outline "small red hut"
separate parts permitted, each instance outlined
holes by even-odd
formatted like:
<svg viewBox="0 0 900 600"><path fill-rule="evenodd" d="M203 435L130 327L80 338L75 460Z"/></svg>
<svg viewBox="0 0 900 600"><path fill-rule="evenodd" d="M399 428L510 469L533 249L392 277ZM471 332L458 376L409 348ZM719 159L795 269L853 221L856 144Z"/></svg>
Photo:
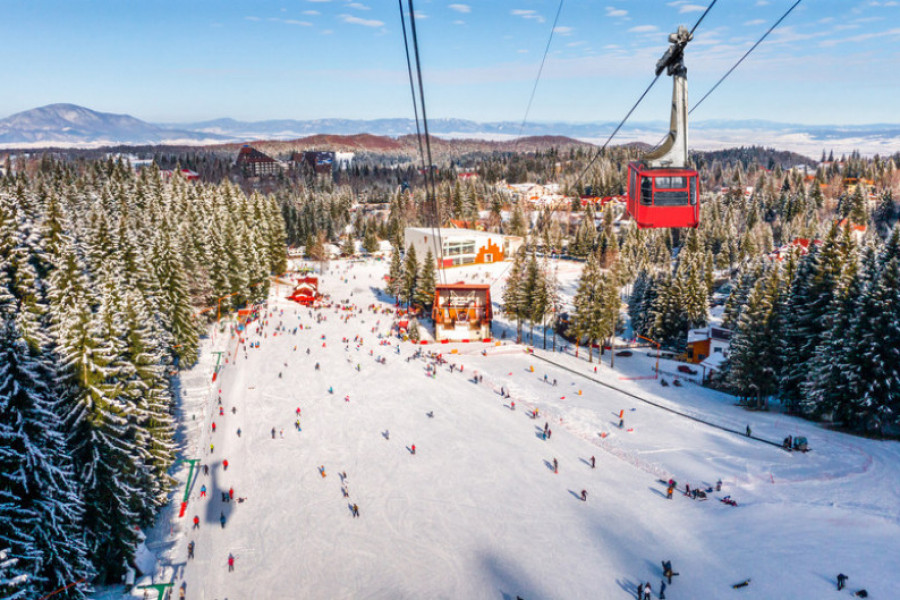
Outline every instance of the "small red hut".
<svg viewBox="0 0 900 600"><path fill-rule="evenodd" d="M469 284L461 283L435 285L434 307L432 316L435 324L435 340L466 341L482 340L491 338L492 307L491 305L490 288L489 284Z"/></svg>
<svg viewBox="0 0 900 600"><path fill-rule="evenodd" d="M297 285L292 294L287 298L299 303L304 306L310 306L321 296L318 292L318 278L313 276L307 276L297 280Z"/></svg>

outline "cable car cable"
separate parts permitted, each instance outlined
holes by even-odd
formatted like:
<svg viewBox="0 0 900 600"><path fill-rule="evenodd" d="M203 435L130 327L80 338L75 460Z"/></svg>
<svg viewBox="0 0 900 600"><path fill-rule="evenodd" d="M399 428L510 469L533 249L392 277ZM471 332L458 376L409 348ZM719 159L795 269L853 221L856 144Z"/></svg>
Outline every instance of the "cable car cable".
<svg viewBox="0 0 900 600"><path fill-rule="evenodd" d="M400 10L401 26L403 34L404 45L410 86L413 104L417 139L421 161L424 163L425 159L419 122L417 102L409 51L409 45L408 41L404 14L403 13L403 0L398 0Z"/></svg>
<svg viewBox="0 0 900 600"><path fill-rule="evenodd" d="M618 132L640 103L659 79L661 73L656 75L647 88L628 112L612 133L597 152L575 181L577 185L596 160L606 148L609 143ZM713 0L691 29L691 36L718 0Z"/></svg>
<svg viewBox="0 0 900 600"><path fill-rule="evenodd" d="M717 82L712 88L708 90L694 106L688 111L688 115L692 114L695 109L699 107L706 98L713 93L718 86L747 58L752 51L756 49L777 26L799 5L802 0L797 0L758 40ZM666 139L667 134L658 142L657 146Z"/></svg>
<svg viewBox="0 0 900 600"><path fill-rule="evenodd" d="M749 55L800 3L803 0L797 0L762 36L716 83L690 110L688 114L690 114L732 73Z"/></svg>
<svg viewBox="0 0 900 600"><path fill-rule="evenodd" d="M426 196L427 194L427 183L430 182L432 199L432 228L437 227L438 255L438 261L441 266L439 270L442 283L446 283L446 276L443 269L443 249L440 224L439 204L437 200L432 155L427 120L426 107L421 69L421 64L418 46L413 0L408 0L409 13L418 81L419 93L419 99L421 104L423 127L425 134L425 144L428 161L426 179Z"/></svg>
<svg viewBox="0 0 900 600"><path fill-rule="evenodd" d="M513 148L514 153L517 148L523 132L536 92L550 47L564 2L564 0L560 0L553 23L551 27L550 34L544 52L530 96L522 122L520 126L520 130Z"/></svg>

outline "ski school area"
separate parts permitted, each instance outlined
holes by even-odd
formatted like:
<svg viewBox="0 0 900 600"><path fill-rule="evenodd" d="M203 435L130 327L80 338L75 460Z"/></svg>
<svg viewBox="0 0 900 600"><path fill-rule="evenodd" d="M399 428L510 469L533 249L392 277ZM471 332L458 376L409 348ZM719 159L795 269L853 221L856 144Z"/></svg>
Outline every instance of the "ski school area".
<svg viewBox="0 0 900 600"><path fill-rule="evenodd" d="M600 365L559 345L556 352L511 343L414 344L397 337L393 299L382 291L387 262L335 262L319 275L318 291L327 297L317 308L291 302L289 286L274 285L266 306L239 333L232 323L215 330L206 341L199 365L183 374L179 414L184 458L199 461L180 465L175 499L141 549L145 574L132 594L144 595L142 585L159 584L175 597L209 600L324 598L633 599L649 582L652 598L681 599L714 598L849 598L863 588L872 599L894 597L900 538L900 445L831 432L816 424L774 412L746 412L733 397L692 384L664 387L648 377L655 359L642 353ZM504 264L453 269L447 277L492 284L492 298L502 298ZM779 447L786 436L807 437L811 452L790 452ZM494 340L516 338L495 304ZM563 290L573 294L578 272L567 264ZM845 591L835 591L838 573L849 575ZM666 579L662 562L671 562L671 583Z"/></svg>

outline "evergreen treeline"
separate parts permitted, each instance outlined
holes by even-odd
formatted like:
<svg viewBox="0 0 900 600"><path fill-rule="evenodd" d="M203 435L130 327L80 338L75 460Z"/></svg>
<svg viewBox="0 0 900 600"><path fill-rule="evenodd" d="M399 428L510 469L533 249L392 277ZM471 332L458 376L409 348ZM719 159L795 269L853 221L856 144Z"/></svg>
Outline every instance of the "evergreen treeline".
<svg viewBox="0 0 900 600"><path fill-rule="evenodd" d="M725 318L735 331L728 368L721 374L720 383L762 407L767 396L776 395L791 409L812 419L828 418L854 431L882 433L885 426L896 424L900 415L900 226L895 228L885 244L871 242L855 243L848 228L832 227L819 245L814 244L806 256L791 256L787 260L751 263L744 268L731 295L735 300Z"/></svg>
<svg viewBox="0 0 900 600"><path fill-rule="evenodd" d="M137 177L123 164L104 161L76 167L46 161L35 175L0 178L0 545L18 560L7 575L29 574L17 592L31 599L83 578L116 582L133 556L138 528L147 528L167 501L174 481L168 474L175 458L172 378L176 367L188 367L197 360L200 326L194 313L202 306L216 306L216 299L233 293L221 303L224 310L267 297L269 274L285 270L284 224L276 200L256 194L248 196L230 184L196 186L178 177L163 182L157 169L145 169ZM57 597L83 598L88 588L76 585Z"/></svg>

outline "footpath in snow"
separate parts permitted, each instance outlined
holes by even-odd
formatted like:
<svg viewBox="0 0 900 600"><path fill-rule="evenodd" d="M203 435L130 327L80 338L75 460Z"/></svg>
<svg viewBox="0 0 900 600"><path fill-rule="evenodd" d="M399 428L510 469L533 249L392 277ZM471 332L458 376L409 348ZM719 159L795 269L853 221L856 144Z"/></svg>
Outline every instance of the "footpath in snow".
<svg viewBox="0 0 900 600"><path fill-rule="evenodd" d="M900 445L850 437L775 413L747 413L732 398L691 384L664 388L655 380L621 379L647 374L652 358L639 355L596 367L568 352L526 351L526 346L470 344L415 345L390 337L391 307L381 290L386 263L337 263L321 276L321 287L335 306L311 311L286 300L286 288L274 288L265 315L241 336L224 333L206 344L200 363L182 378L181 430L186 457L199 459L204 467L189 487L186 514L178 517L188 468L178 471L182 486L146 544L159 563L152 580L171 582L190 599L384 598L513 599L636 598L636 585L649 581L658 599L664 559L679 573L665 591L666 599L851 597L834 591L837 572L849 574L849 590L865 587L872 598L892 598L900 535ZM813 452L793 453L724 429L742 431L749 423L755 437L778 442L787 435L807 435ZM700 501L683 495L684 486L712 488L720 478L724 486ZM498 298L503 279L479 270L476 277L491 281ZM597 380L653 401L655 407L601 385ZM716 428L671 412L665 407L722 426ZM672 500L665 497L669 478L678 481ZM224 367L211 382L219 350ZM727 495L738 502L736 508L718 501ZM734 590L731 585L751 578L750 585Z"/></svg>

